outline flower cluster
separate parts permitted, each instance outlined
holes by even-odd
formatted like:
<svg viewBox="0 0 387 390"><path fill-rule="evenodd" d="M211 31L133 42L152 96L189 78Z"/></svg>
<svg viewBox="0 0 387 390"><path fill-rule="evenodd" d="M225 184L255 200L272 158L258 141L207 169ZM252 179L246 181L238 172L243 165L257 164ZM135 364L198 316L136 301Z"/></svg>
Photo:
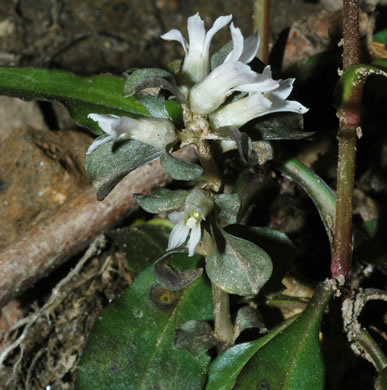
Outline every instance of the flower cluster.
<svg viewBox="0 0 387 390"><path fill-rule="evenodd" d="M217 129L224 127L240 127L253 119L271 113L284 111L304 114L307 110L301 103L287 99L292 90L294 79L274 80L269 65L260 73L253 71L249 65L256 55L260 42L257 32L245 40L240 30L233 25L231 15L218 17L211 28L206 32L203 21L197 13L188 19L188 43L184 38L181 32L174 29L160 37L164 39L178 41L184 49L185 57L180 70L180 84L175 89L175 84L165 80L155 87L168 89L176 95L177 100L187 102L189 111L197 118L204 120L210 132L205 139L217 139L221 142L236 142L217 136ZM108 136L93 142L87 153L91 153L100 145L120 139L134 139L150 145L159 150L165 150L178 143L185 144L170 119L150 118L135 119L108 114L103 115L94 113L88 116L91 120L95 121ZM201 239L201 224L213 207L213 201L207 192L195 188L186 199L184 210L171 213L169 217L174 226L169 239L168 250L181 246L188 240L189 257L193 255ZM211 41L216 33L229 24L232 41L227 52L223 57L219 55L216 62L211 63L210 52ZM241 93L232 102L228 102L227 98L237 92ZM153 76L148 78L154 80L161 75L150 69ZM185 123L186 127L197 128L191 123ZM148 85L145 79L142 85ZM184 97L179 100L179 95Z"/></svg>
<svg viewBox="0 0 387 390"><path fill-rule="evenodd" d="M295 101L286 101L291 91L294 79L273 81L270 66L266 67L263 73L259 74L252 70L248 64L253 60L259 47L259 39L258 34L254 34L245 40L240 30L231 23L230 28L233 47L222 63L210 72L209 46L215 33L228 24L231 20L231 16L219 17L211 28L206 34L203 22L197 13L188 19L189 45L178 30L172 30L160 37L169 40L176 40L182 44L186 54L182 68L182 74L195 82L189 92L189 99L190 109L197 114L209 115L214 125L218 127L229 125L236 126L241 126L250 120L269 113L284 111L293 112L304 114L307 110L303 105ZM221 107L227 97L237 91L246 92L248 96L238 101Z"/></svg>

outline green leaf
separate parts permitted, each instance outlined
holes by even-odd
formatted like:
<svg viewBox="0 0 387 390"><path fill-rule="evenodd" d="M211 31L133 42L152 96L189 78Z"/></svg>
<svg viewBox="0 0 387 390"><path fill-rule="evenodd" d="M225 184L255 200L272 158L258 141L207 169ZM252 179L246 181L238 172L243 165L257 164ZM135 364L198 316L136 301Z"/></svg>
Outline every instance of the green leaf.
<svg viewBox="0 0 387 390"><path fill-rule="evenodd" d="M192 320L187 322L180 328L176 330L174 347L180 349L184 349L188 351L195 356L203 352L216 345L216 340L213 335L213 331L211 327L208 323L209 322Z"/></svg>
<svg viewBox="0 0 387 390"><path fill-rule="evenodd" d="M167 172L170 177L176 180L182 180L186 181L195 180L199 178L203 173L203 169L199 165L195 164L179 159L168 153L164 153L161 157L160 162L163 169Z"/></svg>
<svg viewBox="0 0 387 390"><path fill-rule="evenodd" d="M315 134L312 132L304 132L303 115L295 113L283 113L270 114L260 118L256 119L253 126L255 131L248 133L255 140L258 134L260 139L267 141L276 140L297 140L309 138Z"/></svg>
<svg viewBox="0 0 387 390"><path fill-rule="evenodd" d="M156 159L164 152L156 149L151 146L135 140L130 140L121 142L110 142L101 145L91 153L86 155L85 167L87 175L97 190L97 200L103 200L122 179L129 173L138 167Z"/></svg>
<svg viewBox="0 0 387 390"><path fill-rule="evenodd" d="M261 348L296 320L297 316L294 316L287 320L264 336L254 341L236 345L228 350L213 361L210 367L208 382L205 390L232 390L239 375L243 368L254 355Z"/></svg>
<svg viewBox="0 0 387 390"><path fill-rule="evenodd" d="M136 194L135 197L141 208L150 213L159 214L157 213L166 212L183 208L184 206L185 200L189 193L189 191L183 190L171 190L163 188L160 188L146 195Z"/></svg>
<svg viewBox="0 0 387 390"><path fill-rule="evenodd" d="M154 82L161 79L170 80L168 81L174 82L174 78L172 74L162 69L156 68L145 68L141 69L130 69L126 74L126 80L124 90L124 96L131 96L142 90L142 89L151 87L150 83Z"/></svg>
<svg viewBox="0 0 387 390"><path fill-rule="evenodd" d="M222 230L223 242L218 242L218 248L214 250L208 258L206 266L207 274L211 281L228 293L244 296L257 294L271 276L272 270L272 264L269 255L262 249L253 243L243 239L234 236Z"/></svg>
<svg viewBox="0 0 387 390"><path fill-rule="evenodd" d="M385 367L380 373L379 375L378 382L379 385L381 390L387 390L387 367Z"/></svg>
<svg viewBox="0 0 387 390"><path fill-rule="evenodd" d="M240 200L238 194L220 194L214 196L215 204L218 209L218 216L220 220L224 225L233 224L237 222L237 218L240 207Z"/></svg>
<svg viewBox="0 0 387 390"><path fill-rule="evenodd" d="M136 275L143 271L154 263L156 259L160 258L165 252L167 247L170 228L160 225L143 224L141 225L127 227L116 229L108 234L113 238L115 247L121 252L125 254L128 262L129 270Z"/></svg>
<svg viewBox="0 0 387 390"><path fill-rule="evenodd" d="M147 110L148 110L152 117L157 118L169 119L169 115L166 109L165 104L165 98L161 96L154 96L143 93L138 93L136 96L138 100L142 103Z"/></svg>
<svg viewBox="0 0 387 390"><path fill-rule="evenodd" d="M387 44L387 30L386 28L384 29L379 31L373 35L373 41L385 44Z"/></svg>
<svg viewBox="0 0 387 390"><path fill-rule="evenodd" d="M333 241L333 237L336 215L336 195L328 185L316 174L296 159L293 158L279 163L278 168L286 175L292 178L296 183L300 185L313 201L320 215L332 246Z"/></svg>
<svg viewBox="0 0 387 390"><path fill-rule="evenodd" d="M102 313L88 339L87 345L81 358L76 387L77 390L113 389L117 390L180 389L202 389L206 379L210 358L206 351L195 356L187 351L174 348L175 328L191 320L205 321L212 318L212 302L210 285L203 277L181 293L171 292L155 284L152 269L150 268L138 277L129 288Z"/></svg>
<svg viewBox="0 0 387 390"><path fill-rule="evenodd" d="M175 261L187 261L187 255L180 250L172 250L163 255L161 258L156 261L153 268L156 281L160 285L165 288L172 291L176 291L181 290L189 286L197 280L201 276L203 272L203 268L199 268L186 270L182 271L178 271L173 268L168 264L172 257Z"/></svg>
<svg viewBox="0 0 387 390"><path fill-rule="evenodd" d="M247 305L241 307L238 311L235 321L234 332L234 342L244 330L254 328L258 328L261 334L267 332L267 330L263 322L260 314L257 309Z"/></svg>
<svg viewBox="0 0 387 390"><path fill-rule="evenodd" d="M71 73L62 71L34 68L0 67L0 94L30 100L43 100L58 101L67 107L74 121L81 125L91 128L98 134L104 134L96 122L86 117L89 113L112 114L120 116L150 116L148 110L134 97L124 98L122 94L125 82L123 77L103 75L81 77Z"/></svg>
<svg viewBox="0 0 387 390"><path fill-rule="evenodd" d="M366 65L362 64L352 65L347 68L340 78L335 88L334 95L334 105L338 110L342 110L346 105L350 108L353 103L353 96L358 93L359 89L363 87L369 76L380 76L387 77L387 69L382 65L387 63L387 60L375 62L373 65Z"/></svg>
<svg viewBox="0 0 387 390"><path fill-rule="evenodd" d="M238 377L237 384L233 389L253 390L263 388L267 388L271 390L323 390L325 377L323 360L321 354L319 340L320 323L327 304L333 293L333 288L329 281L318 286L311 302L302 314L289 326L260 348L245 366Z"/></svg>
<svg viewBox="0 0 387 390"><path fill-rule="evenodd" d="M179 102L187 104L186 98L180 90L176 85L175 80L172 74L162 69L154 68L147 68L143 69L139 69L135 70L129 74L127 74L127 78L124 89L124 96L131 96L137 93L149 88L154 89L154 88L167 90L174 95Z"/></svg>

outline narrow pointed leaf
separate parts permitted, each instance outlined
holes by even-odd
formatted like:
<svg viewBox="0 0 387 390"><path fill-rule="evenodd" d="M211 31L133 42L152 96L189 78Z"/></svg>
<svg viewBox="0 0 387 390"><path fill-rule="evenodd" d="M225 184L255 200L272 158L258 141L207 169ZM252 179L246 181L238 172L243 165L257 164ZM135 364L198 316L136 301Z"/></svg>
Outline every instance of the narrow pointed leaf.
<svg viewBox="0 0 387 390"><path fill-rule="evenodd" d="M76 388L78 390L112 389L119 390L184 389L201 390L205 382L210 358L206 351L195 356L185 350L177 349L174 346L175 327L179 327L191 320L210 320L212 315L211 288L203 277L181 293L171 292L155 284L152 269L150 268L139 276L129 288L102 313L88 339L87 345L81 358Z"/></svg>
<svg viewBox="0 0 387 390"><path fill-rule="evenodd" d="M98 134L103 133L95 121L87 118L89 113L114 114L121 116L125 115L130 116L150 116L148 110L134 97L124 98L122 94L125 82L123 77L104 75L81 77L71 73L62 71L34 68L0 67L0 94L30 100L43 100L58 101L67 107L74 121L79 124L91 128Z"/></svg>
<svg viewBox="0 0 387 390"><path fill-rule="evenodd" d="M150 213L159 214L157 213L166 212L183 208L184 206L185 200L189 193L189 191L183 190L171 190L163 188L160 188L146 195L136 194L135 197L141 208Z"/></svg>
<svg viewBox="0 0 387 390"><path fill-rule="evenodd" d="M129 141L102 144L91 153L86 155L85 165L87 174L89 178L97 190L97 200L103 200L122 179L129 173L138 167L156 159L164 152L156 149L151 146L135 140L127 140Z"/></svg>
<svg viewBox="0 0 387 390"><path fill-rule="evenodd" d="M238 377L237 384L233 389L253 390L260 388L268 388L272 390L323 390L325 377L323 360L321 354L319 342L319 332L322 317L327 304L333 293L332 286L329 281L319 285L311 302L302 314L288 327L273 338L256 353L245 366Z"/></svg>
<svg viewBox="0 0 387 390"><path fill-rule="evenodd" d="M199 178L203 173L203 169L199 165L195 164L179 159L168 153L164 153L161 157L160 162L163 169L167 172L169 176L176 180L182 180L186 181L195 180Z"/></svg>
<svg viewBox="0 0 387 390"><path fill-rule="evenodd" d="M324 182L322 178L317 175L310 169L294 158L278 163L278 168L286 175L292 178L296 183L300 185L313 201L320 215L329 238L330 243L333 244L333 234L335 226L336 210L336 196L332 189Z"/></svg>
<svg viewBox="0 0 387 390"><path fill-rule="evenodd" d="M214 360L210 367L208 383L205 390L232 390L240 373L244 367L259 349L294 322L297 317L294 316L272 330L266 335L254 341L238 344L231 348Z"/></svg>
<svg viewBox="0 0 387 390"><path fill-rule="evenodd" d="M211 281L228 293L244 296L257 294L271 276L272 270L272 264L269 255L262 249L253 243L249 241L236 237L222 230L224 241L224 247L219 247L212 252L207 261L206 268L207 273Z"/></svg>

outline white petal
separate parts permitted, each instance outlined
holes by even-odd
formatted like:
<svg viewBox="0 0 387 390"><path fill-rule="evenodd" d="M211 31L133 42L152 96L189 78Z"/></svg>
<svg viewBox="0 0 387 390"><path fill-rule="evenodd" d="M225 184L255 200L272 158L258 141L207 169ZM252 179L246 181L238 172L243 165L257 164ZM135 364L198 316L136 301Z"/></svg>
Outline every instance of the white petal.
<svg viewBox="0 0 387 390"><path fill-rule="evenodd" d="M274 91L271 93L281 99L285 100L290 94L293 88L293 84L295 80L294 78L287 78L289 79L281 80L280 79L280 84L279 88Z"/></svg>
<svg viewBox="0 0 387 390"><path fill-rule="evenodd" d="M104 138L105 139L97 140L93 141L93 142L89 147L86 153L87 154L88 154L92 153L95 149L101 145L111 141L115 139L116 137L112 135L110 135Z"/></svg>
<svg viewBox="0 0 387 390"><path fill-rule="evenodd" d="M209 50L210 44L213 37L216 33L217 32L229 23L232 19L232 15L227 15L229 16L224 16L218 17L215 21L213 25L208 31L206 35L204 44L203 49L203 50L208 52Z"/></svg>
<svg viewBox="0 0 387 390"><path fill-rule="evenodd" d="M224 63L213 70L203 81L196 85L191 89L189 98L192 111L199 114L208 114L216 110L235 89L240 85L252 83L256 77L256 73L252 71L248 65L237 62L227 62L229 63Z"/></svg>
<svg viewBox="0 0 387 390"><path fill-rule="evenodd" d="M225 63L230 62L234 62L238 61L241 56L243 52L244 45L244 41L243 36L239 28L237 28L231 23L230 27L232 38L233 45L233 49L226 58L224 62Z"/></svg>
<svg viewBox="0 0 387 390"><path fill-rule="evenodd" d="M171 223L175 225L184 221L184 212L180 212L176 211L169 214L168 217Z"/></svg>
<svg viewBox="0 0 387 390"><path fill-rule="evenodd" d="M188 25L187 25L189 40L189 55L199 55L200 57L204 45L205 39L205 32L204 21L200 17L198 13L188 18Z"/></svg>
<svg viewBox="0 0 387 390"><path fill-rule="evenodd" d="M186 240L188 236L190 229L183 223L177 223L179 224L175 225L170 234L169 239L167 251L178 247L182 245Z"/></svg>
<svg viewBox="0 0 387 390"><path fill-rule="evenodd" d="M301 114L305 114L308 110L308 108L307 108L300 103L296 101L287 100L283 100L273 95L268 98L271 100L272 104L271 108L266 112L268 113L281 112L293 112Z"/></svg>
<svg viewBox="0 0 387 390"><path fill-rule="evenodd" d="M260 38L258 34L258 32L256 32L248 37L248 38L244 40L244 45L242 54L240 57L239 61L247 64L251 62L255 57L259 47L260 43Z"/></svg>
<svg viewBox="0 0 387 390"><path fill-rule="evenodd" d="M188 254L189 256L193 256L195 253L196 248L199 243L201 239L201 227L199 222L192 230L190 236L187 247L189 252Z"/></svg>
<svg viewBox="0 0 387 390"><path fill-rule="evenodd" d="M229 126L241 127L242 126L251 120L257 118L266 114L270 111L272 104L270 100L265 98L262 93L256 93L228 104L221 108L210 116L211 121L216 127Z"/></svg>
<svg viewBox="0 0 387 390"><path fill-rule="evenodd" d="M173 29L168 32L160 36L162 39L170 41L173 40L178 42L182 45L186 55L187 55L187 46L186 41L180 31L176 29Z"/></svg>
<svg viewBox="0 0 387 390"><path fill-rule="evenodd" d="M89 118L98 123L98 124L103 131L108 134L112 134L112 126L113 124L119 117L115 115L109 114L100 114L92 113L88 115L88 119Z"/></svg>
<svg viewBox="0 0 387 390"><path fill-rule="evenodd" d="M123 116L118 119L112 124L112 128L115 133L117 137L119 137L126 133L129 133L138 126L140 122L139 121L132 118L127 117Z"/></svg>

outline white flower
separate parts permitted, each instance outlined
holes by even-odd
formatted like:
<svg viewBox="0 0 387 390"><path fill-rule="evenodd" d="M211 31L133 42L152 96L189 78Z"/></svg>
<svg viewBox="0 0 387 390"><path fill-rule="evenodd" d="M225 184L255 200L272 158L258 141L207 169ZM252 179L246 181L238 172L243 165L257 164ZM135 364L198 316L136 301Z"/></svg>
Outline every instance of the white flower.
<svg viewBox="0 0 387 390"><path fill-rule="evenodd" d="M264 87L264 82L261 83L263 87L261 91L249 93L248 96L226 105L210 115L210 119L214 127L231 126L240 127L251 120L271 113L284 111L304 114L309 110L299 102L290 100L286 100L293 88L294 79L278 80L278 87L273 89L268 86ZM262 74L262 79L271 80L271 75L270 66L267 66Z"/></svg>
<svg viewBox="0 0 387 390"><path fill-rule="evenodd" d="M234 27L232 23L230 27L232 36L233 48L222 64L216 68L203 80L191 89L189 97L190 106L192 111L199 114L208 114L216 110L225 100L230 95L236 91L243 91L247 92L260 91L263 87L262 82L268 88L273 88L278 87L278 83L271 79L263 79L246 64L254 58L259 45L259 38L257 34L254 34L245 41L239 29Z"/></svg>
<svg viewBox="0 0 387 390"><path fill-rule="evenodd" d="M194 256L196 248L201 239L201 223L213 208L214 204L213 200L202 190L195 188L187 197L185 203L184 211L180 212L173 212L168 216L171 222L175 225L170 234L167 251L181 246L187 239L190 235L187 245L189 256Z"/></svg>
<svg viewBox="0 0 387 390"><path fill-rule="evenodd" d="M210 70L209 49L211 41L216 32L217 32L231 21L232 17L231 15L218 17L212 27L206 34L205 30L204 23L197 12L197 14L188 18L188 27L187 25L189 40L189 44L188 44L179 30L173 29L165 34L161 35L161 39L178 41L182 45L186 55L183 64L182 73L189 78L191 83L195 83L199 82L207 76Z"/></svg>
<svg viewBox="0 0 387 390"><path fill-rule="evenodd" d="M145 118L135 119L123 116L121 117L110 114L97 114L93 113L88 115L89 118L98 123L100 127L108 136L101 140L94 141L90 146L87 152L88 155L99 146L113 140L122 139L134 139L150 145L161 150L174 141L176 136L175 128L172 122L166 119L150 118Z"/></svg>

